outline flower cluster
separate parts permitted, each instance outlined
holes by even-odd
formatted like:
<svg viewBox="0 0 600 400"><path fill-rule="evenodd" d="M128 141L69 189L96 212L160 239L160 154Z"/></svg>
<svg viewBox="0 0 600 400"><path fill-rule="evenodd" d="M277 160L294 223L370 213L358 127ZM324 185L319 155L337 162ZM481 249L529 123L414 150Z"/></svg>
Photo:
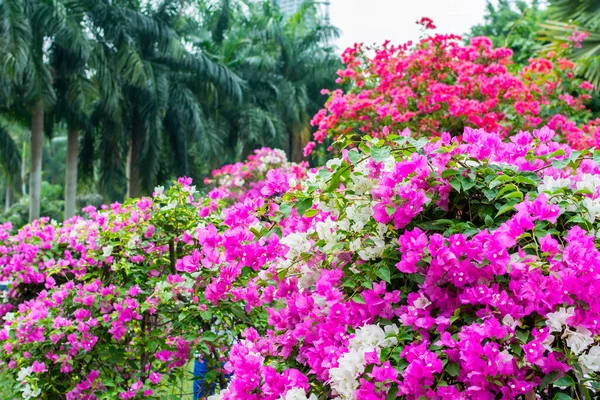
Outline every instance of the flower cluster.
<svg viewBox="0 0 600 400"><path fill-rule="evenodd" d="M415 135L439 135L444 132L459 136L465 127L482 128L489 132L500 132L503 136L524 129L533 129L548 125L558 133L565 136L571 145L577 148L587 148L590 144L595 145L598 136L597 121L588 126L589 113L583 105L591 98L592 84L574 78L574 64L561 53L549 52L545 57L530 59L528 65L521 68L512 64L510 49L494 47L487 37L473 37L468 45L463 45L458 36L438 34L424 38L415 45L409 43L397 46L386 43L377 48L366 48L358 44L342 53L346 68L338 72L340 83L345 83L349 89L345 92L341 89L332 91L325 107L313 118L312 123L317 129L314 135L315 142L321 143L327 138L337 139L342 145L358 142L357 135L368 134L375 137L385 137L389 134L409 128ZM424 18L416 23L429 27L431 21ZM310 142L307 152L316 144Z"/></svg>
<svg viewBox="0 0 600 400"><path fill-rule="evenodd" d="M221 198L241 202L246 198L257 198L271 195L275 193L282 193L288 190L290 186L295 187L299 181L305 177L307 163L297 164L288 162L285 154L282 150L263 148L254 151L245 162L226 165L212 172L212 179L206 178L204 183L208 185L214 185L213 197Z"/></svg>
<svg viewBox="0 0 600 400"><path fill-rule="evenodd" d="M86 210L87 218L75 217L60 225L42 218L12 234L10 224L0 226L0 278L11 281L10 303L1 307L0 371L16 391L11 397L72 400L166 398L179 396L190 389L189 362L197 354L208 364L207 385L218 388L210 400L441 399L593 398L600 389L600 207L600 151L576 149L559 141L550 126L523 132L505 125L506 106L514 107L516 126L534 127L547 118L564 133L569 120L542 114L540 103L562 101L578 113L584 98L554 90L565 83L549 78L568 61L532 60L528 68L516 77L506 72L507 53L478 38L465 49L443 36L421 42L420 56L394 57L407 49L387 47L376 55L375 67L363 70L351 50L344 55L353 66L346 72L365 93L335 94L317 119L345 145L338 156L316 170L287 162L281 150L260 149L247 162L223 167L206 183L215 185L207 194L199 194L189 178L180 178L170 189L156 188L153 196ZM418 85L437 99L413 102ZM411 75L409 85L395 84L406 68L422 73ZM461 95L474 87L481 94L476 101ZM407 128L413 119L424 128L415 132ZM436 87L431 79L447 79ZM401 109L405 101L415 111ZM392 97L395 107L385 106Z"/></svg>
<svg viewBox="0 0 600 400"><path fill-rule="evenodd" d="M164 397L174 393L170 388L174 379L188 380L185 369L194 353L200 356L215 370L224 362L224 353L249 320L259 320L260 312L251 310L262 305L265 299L252 297L257 288L247 270L255 272L284 252L275 235L257 241L253 229L269 206L268 199L290 190L290 181L303 177L305 167L288 163L280 151L264 149L238 169L253 171L246 185L236 185L228 192L219 186L201 198L189 178L181 178L167 191L157 187L152 198L135 199L96 209L87 207L88 218L75 217L60 225L43 218L11 235L9 224L3 225L0 234L2 279L11 281L10 302L1 309L6 328L0 331L1 356L5 362L3 370L14 377L17 391L25 398L40 398L95 399L102 393L112 398ZM230 166L231 175L221 172L219 177L232 181L236 168ZM224 377L223 373L210 378L216 381ZM241 200L232 204L232 195Z"/></svg>

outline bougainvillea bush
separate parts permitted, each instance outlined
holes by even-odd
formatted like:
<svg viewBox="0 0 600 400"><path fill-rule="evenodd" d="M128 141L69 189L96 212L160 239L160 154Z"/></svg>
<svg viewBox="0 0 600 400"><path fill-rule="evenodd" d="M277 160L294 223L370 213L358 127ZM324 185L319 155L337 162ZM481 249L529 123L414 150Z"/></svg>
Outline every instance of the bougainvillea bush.
<svg viewBox="0 0 600 400"><path fill-rule="evenodd" d="M364 137L363 143L302 178L268 171L258 197L249 197L231 205L220 188L199 199L188 179L182 179L165 194L159 187L153 197L116 204L105 210L89 210L89 219L74 218L61 227L41 220L11 236L3 230L3 272L15 280L13 295L22 294L19 306L6 315L0 338L5 370L25 398L159 398L160 389L171 385L192 355L201 354L214 372L208 378L224 388L216 397L227 399L387 399L391 398L488 399L540 396L544 398L592 398L598 389L600 366L600 252L596 249L600 212L600 153L573 150L552 140L554 132L547 128L518 133L504 142L499 134L467 128L459 138L444 134L436 138L413 139L408 131L382 139Z"/></svg>
<svg viewBox="0 0 600 400"><path fill-rule="evenodd" d="M0 332L4 370L13 376L13 389L25 398L66 399L160 397L162 393L190 394L192 377L184 369L193 355L201 355L209 365L208 383L224 380L225 375L219 371L224 350L245 326L259 326L266 317L265 311L240 302L239 298L253 291L250 272L258 269L277 254L278 243L273 237L253 242L252 226L261 218L256 213L268 211L264 198L287 191L291 179L298 181L305 175L304 167L287 162L279 150L261 149L242 166L232 166L227 174L222 171L218 174L223 181L205 197L199 197L189 179L182 178L167 191L157 187L152 198L137 199L101 209L87 208L88 218L75 217L60 225L43 218L11 235L9 223L0 228L2 279L13 281L9 302L0 311L9 328ZM185 379L190 384L181 391L166 390ZM223 182L236 182L227 187Z"/></svg>
<svg viewBox="0 0 600 400"><path fill-rule="evenodd" d="M511 61L512 50L505 48L493 48L491 40L486 37L475 37L465 46L457 35L432 35L424 38L414 46L410 43L394 46L387 42L382 47L366 48L360 44L347 49L341 56L347 68L338 71L338 81L350 88L345 92L341 89L332 91L325 107L313 119L312 124L316 126L315 141L321 143L327 138L341 140L346 144L358 141L361 134L382 137L409 128L414 135L439 135L444 132L460 135L465 127L482 128L489 132L498 132L502 135L538 128L547 125L563 136L576 148L586 148L598 145L600 120L592 119L584 104L591 98L592 84L574 77L574 64L565 57L577 42L573 42L559 53L551 52L544 57L530 59L528 65L517 71ZM311 142L304 151L307 155L314 147L316 142Z"/></svg>

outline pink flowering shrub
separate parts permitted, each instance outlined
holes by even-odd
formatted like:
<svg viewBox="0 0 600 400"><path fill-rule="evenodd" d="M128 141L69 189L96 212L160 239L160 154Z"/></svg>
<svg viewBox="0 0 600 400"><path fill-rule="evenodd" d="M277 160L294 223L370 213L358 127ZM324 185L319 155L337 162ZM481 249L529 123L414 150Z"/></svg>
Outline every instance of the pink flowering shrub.
<svg viewBox="0 0 600 400"><path fill-rule="evenodd" d="M547 128L517 134L504 141L499 134L466 128L461 136L413 139L408 131L381 139L364 136L362 143L299 181L293 172L288 181L267 172L260 194L232 204L219 189L200 199L188 180L183 178L166 193L158 188L154 196L89 212L89 219L74 219L59 227L40 220L11 237L5 228L0 234L3 270L17 282L13 294L24 293L15 309L4 316L4 329L0 331L0 354L4 369L24 398L57 399L158 398L181 374L191 356L200 353L214 371L208 380L220 382L222 399L477 399L516 398L537 393L541 398L591 398L600 388L600 253L596 247L600 214L600 153L578 152L553 140L554 132ZM221 378L232 372L230 383Z"/></svg>
<svg viewBox="0 0 600 400"><path fill-rule="evenodd" d="M591 97L593 86L574 77L574 64L561 54L550 52L546 57L529 60L529 64L520 70L516 70L511 61L511 50L504 48L493 48L490 40L485 37L472 38L469 45L463 45L458 35L433 35L423 39L414 46L410 43L398 46L387 43L376 49L365 49L361 44L347 49L342 56L346 68L339 71L339 82L347 84L349 91L339 89L332 92L325 106L311 121L317 128L313 139L320 144L326 138L337 139L342 145L357 144L361 135L381 137L409 128L416 136L438 136L445 131L453 135L461 135L464 127L481 128L489 132L499 132L502 136L522 130L531 130L547 125L566 138L571 145L580 149L595 145L600 132L597 128L598 121L588 127L587 122L590 116L584 105Z"/></svg>
<svg viewBox="0 0 600 400"><path fill-rule="evenodd" d="M225 376L220 370L225 349L249 322L263 320L262 299L240 302L240 298L257 290L249 280L253 272L276 256L279 245L275 237L256 240L251 227L259 221L257 210L268 213L268 198L280 195L290 188L289 182L304 176L304 168L287 162L281 151L264 149L240 168L254 172L246 177L249 181L228 191L222 187L214 188L206 197L199 197L189 178L182 178L167 192L159 186L151 198L131 200L98 210L88 207L88 218L75 217L58 226L44 217L10 236L10 223L0 228L0 263L3 280L11 280L10 302L0 310L8 329L0 331L1 357L5 360L3 370L15 378L14 389L21 392L24 398L70 399L162 397L176 380L183 378L190 383L184 392L191 390L191 377L183 369L195 353L202 356L213 371L208 380L217 382ZM240 201L231 206L230 192ZM221 179L232 179L221 173Z"/></svg>
<svg viewBox="0 0 600 400"><path fill-rule="evenodd" d="M276 149L263 148L254 151L245 162L241 162L226 165L219 169L212 171L212 178L206 178L204 183L208 185L212 184L216 186L215 190L220 193L220 197L226 198L232 201L242 201L247 198L257 198L271 195L275 192L285 192L289 187L289 178L293 178L292 186L305 177L307 163L297 164L288 162L284 151Z"/></svg>

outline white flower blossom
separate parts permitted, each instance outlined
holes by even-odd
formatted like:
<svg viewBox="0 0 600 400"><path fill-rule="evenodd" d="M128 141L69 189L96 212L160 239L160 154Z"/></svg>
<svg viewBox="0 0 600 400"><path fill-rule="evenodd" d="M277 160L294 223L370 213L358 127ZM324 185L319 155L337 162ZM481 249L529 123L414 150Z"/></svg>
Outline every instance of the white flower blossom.
<svg viewBox="0 0 600 400"><path fill-rule="evenodd" d="M543 192L554 193L556 190L564 188L570 188L573 182L569 179L563 178L555 178L551 176L544 176L542 183L538 187L538 192L542 193Z"/></svg>
<svg viewBox="0 0 600 400"><path fill-rule="evenodd" d="M418 299L414 301L414 307L418 309L424 309L429 305L431 304L431 301L421 293L419 298Z"/></svg>
<svg viewBox="0 0 600 400"><path fill-rule="evenodd" d="M383 163L383 171L386 172L391 172L393 171L395 166L397 163L397 161L394 156L391 155L382 161Z"/></svg>
<svg viewBox="0 0 600 400"><path fill-rule="evenodd" d="M592 193L597 193L600 189L600 177L596 175L588 174L583 174L580 181L576 183L577 190L588 190Z"/></svg>
<svg viewBox="0 0 600 400"><path fill-rule="evenodd" d="M567 309L562 307L556 312L547 314L546 326L549 328L549 333L556 332L560 332L563 330L563 326L567 324L566 320L570 317L575 316L575 310L573 306Z"/></svg>
<svg viewBox="0 0 600 400"><path fill-rule="evenodd" d="M343 160L340 158L333 158L335 159L331 159L326 162L326 167L330 169L334 169L332 167L334 166L339 167L341 164Z"/></svg>
<svg viewBox="0 0 600 400"><path fill-rule="evenodd" d="M591 198L587 197L583 199L583 205L587 210L587 220L591 222L592 223L594 223L597 218L600 217L600 199L593 199Z"/></svg>
<svg viewBox="0 0 600 400"><path fill-rule="evenodd" d="M565 332L562 337L565 338L568 346L573 352L578 355L594 342L591 331L584 327L578 326L575 331L568 329Z"/></svg>
<svg viewBox="0 0 600 400"><path fill-rule="evenodd" d="M17 375L17 379L19 382L23 382L27 377L31 375L32 371L32 368L30 367L25 367L20 369Z"/></svg>
<svg viewBox="0 0 600 400"><path fill-rule="evenodd" d="M346 209L346 214L349 220L353 222L351 227L352 231L357 232L361 231L369 220L370 220L373 214L373 209L369 205L353 204Z"/></svg>
<svg viewBox="0 0 600 400"><path fill-rule="evenodd" d="M298 279L298 287L301 289L307 289L315 285L320 276L320 270L315 270L310 268L306 263L302 263L300 269L300 273Z"/></svg>
<svg viewBox="0 0 600 400"><path fill-rule="evenodd" d="M338 361L338 367L330 369L330 380L331 386L335 393L343 400L354 400L354 392L358 389L359 383L357 378L364 372L365 366L365 353L376 351L379 355L380 349L393 346L397 344L397 338L393 337L385 338L390 333L397 335L399 328L395 325L388 325L383 329L377 325L366 325L356 330L355 335L350 341L349 346L349 351L341 356Z"/></svg>
<svg viewBox="0 0 600 400"><path fill-rule="evenodd" d="M287 258L292 259L298 257L302 253L307 252L311 249L311 245L304 233L298 232L289 235L285 237L280 242L289 247Z"/></svg>
<svg viewBox="0 0 600 400"><path fill-rule="evenodd" d="M316 395L312 394L308 397L307 396L305 390L301 388L293 388L289 390L288 390L285 396L280 396L280 400L317 400L317 399Z"/></svg>
<svg viewBox="0 0 600 400"><path fill-rule="evenodd" d="M165 189L164 186L158 186L154 188L154 197L161 199L165 197L164 192Z"/></svg>
<svg viewBox="0 0 600 400"><path fill-rule="evenodd" d="M129 249L133 249L137 247L139 240L140 242L140 237L137 235L135 235L131 237L126 246Z"/></svg>
<svg viewBox="0 0 600 400"><path fill-rule="evenodd" d="M169 210L174 209L177 205L177 200L170 200L168 204L162 207L161 206L161 210Z"/></svg>
<svg viewBox="0 0 600 400"><path fill-rule="evenodd" d="M319 239L323 240L327 243L324 247L324 251L327 251L337 244L337 235L336 222L331 220L331 218L328 218L323 221L317 222L316 225L316 231Z"/></svg>
<svg viewBox="0 0 600 400"><path fill-rule="evenodd" d="M41 393L41 389L39 388L34 389L36 390L32 390L32 387L29 385L25 385L24 387L19 390L23 392L21 396L25 399L33 399L38 398Z"/></svg>
<svg viewBox="0 0 600 400"><path fill-rule="evenodd" d="M12 312L7 312L3 318L5 322L11 322L15 320L15 314Z"/></svg>
<svg viewBox="0 0 600 400"><path fill-rule="evenodd" d="M579 362L582 367L584 373L600 372L600 346L595 346L589 349L588 354L584 354L579 357Z"/></svg>
<svg viewBox="0 0 600 400"><path fill-rule="evenodd" d="M107 245L102 248L104 258L105 257L107 257L111 255L114 247L111 245Z"/></svg>

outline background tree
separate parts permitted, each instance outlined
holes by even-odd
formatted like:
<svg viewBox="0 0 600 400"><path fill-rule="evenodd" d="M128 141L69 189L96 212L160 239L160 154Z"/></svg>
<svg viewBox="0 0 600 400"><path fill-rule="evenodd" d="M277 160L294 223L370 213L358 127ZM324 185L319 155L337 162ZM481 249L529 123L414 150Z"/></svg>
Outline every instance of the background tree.
<svg viewBox="0 0 600 400"><path fill-rule="evenodd" d="M573 52L573 59L578 63L578 72L597 87L600 85L600 1L596 0L549 0L548 14L551 19L542 25L542 36L552 41L551 46L560 46L569 42L576 42Z"/></svg>
<svg viewBox="0 0 600 400"><path fill-rule="evenodd" d="M491 39L495 47L509 47L513 52L512 60L519 64L527 64L528 59L536 56L544 44L538 40L538 33L541 23L547 19L547 10L541 8L538 0L528 2L520 0L500 0L493 2L487 0L483 23L472 27L466 35L466 40L476 36L486 36Z"/></svg>

